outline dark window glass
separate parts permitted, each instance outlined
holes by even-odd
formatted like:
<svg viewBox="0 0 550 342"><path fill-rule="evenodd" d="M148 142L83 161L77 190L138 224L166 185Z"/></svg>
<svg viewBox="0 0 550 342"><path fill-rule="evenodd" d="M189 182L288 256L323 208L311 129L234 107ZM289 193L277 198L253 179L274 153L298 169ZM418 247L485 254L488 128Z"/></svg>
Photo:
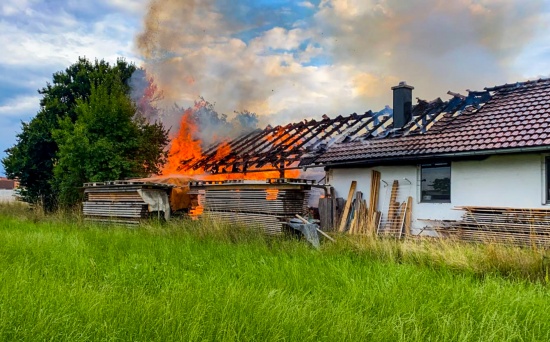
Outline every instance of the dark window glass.
<svg viewBox="0 0 550 342"><path fill-rule="evenodd" d="M421 165L421 202L450 202L451 176L451 168L449 163L441 163L437 164L427 164Z"/></svg>

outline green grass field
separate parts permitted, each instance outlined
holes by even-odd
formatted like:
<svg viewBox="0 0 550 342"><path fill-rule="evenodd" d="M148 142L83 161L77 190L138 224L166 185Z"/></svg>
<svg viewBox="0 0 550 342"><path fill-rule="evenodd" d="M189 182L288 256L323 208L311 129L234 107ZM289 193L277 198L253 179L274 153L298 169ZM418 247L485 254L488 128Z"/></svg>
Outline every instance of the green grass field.
<svg viewBox="0 0 550 342"><path fill-rule="evenodd" d="M236 341L550 341L550 292L547 284L546 252L494 246L465 246L426 242L358 241L339 236L337 244L325 243L319 252L303 242L290 239L267 239L235 228L203 223L175 222L163 226L152 224L133 229L89 225L74 217L50 217L29 213L14 206L3 206L0 210L0 340L57 341L105 340L142 341Z"/></svg>

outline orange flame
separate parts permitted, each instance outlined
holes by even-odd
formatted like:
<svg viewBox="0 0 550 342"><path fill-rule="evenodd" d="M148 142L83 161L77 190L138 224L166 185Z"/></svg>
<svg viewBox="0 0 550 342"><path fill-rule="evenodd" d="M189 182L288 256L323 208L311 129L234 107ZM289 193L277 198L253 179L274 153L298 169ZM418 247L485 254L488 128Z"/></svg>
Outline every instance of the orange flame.
<svg viewBox="0 0 550 342"><path fill-rule="evenodd" d="M203 169L191 170L193 169L181 170L182 163L190 163L198 160L203 157L203 153L200 140L196 138L199 127L193 118L193 109L189 108L184 113L181 119L179 131L172 139L169 151L168 161L162 171L163 175L178 175L193 176L198 179L205 180L264 180L270 178L280 178L280 171L260 171L263 169L272 169L273 167L269 165L263 167L259 169L251 168L247 170L247 173L228 173L208 174ZM231 153L231 146L226 142L220 144L212 158L215 161L220 161ZM285 170L285 178L298 178L300 175L300 170ZM282 127L275 134L267 138L268 142L287 134Z"/></svg>
<svg viewBox="0 0 550 342"><path fill-rule="evenodd" d="M168 161L162 171L164 175L180 174L181 175L189 175L201 174L201 171L193 172L193 170L182 172L180 170L181 162L190 161L198 159L202 156L201 141L192 137L198 128L192 117L192 110L189 109L184 112L180 122L180 127L175 137L172 138L169 152Z"/></svg>
<svg viewBox="0 0 550 342"><path fill-rule="evenodd" d="M231 149L228 143L227 142L223 142L217 149L214 157L214 160L219 161L221 160L225 157L230 154L231 150Z"/></svg>

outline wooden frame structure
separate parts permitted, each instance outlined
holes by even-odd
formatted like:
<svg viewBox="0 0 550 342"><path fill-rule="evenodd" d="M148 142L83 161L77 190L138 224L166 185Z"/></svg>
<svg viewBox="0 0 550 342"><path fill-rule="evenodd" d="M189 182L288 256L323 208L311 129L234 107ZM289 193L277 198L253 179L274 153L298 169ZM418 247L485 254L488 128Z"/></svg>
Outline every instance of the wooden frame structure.
<svg viewBox="0 0 550 342"><path fill-rule="evenodd" d="M456 116L472 108L477 108L491 97L489 92L469 92L467 96L451 92L447 93L453 96L450 100L444 101L439 98L430 102L419 99L412 112L413 119L403 128L393 128L393 115L387 109L376 113L369 111L361 115L354 113L348 116L339 116L333 119L324 115L321 121L307 120L274 127L269 126L262 130L258 129L243 135L233 140L220 143L212 146L205 151L200 159L181 160L181 171L198 170L213 174L226 173L239 173L279 171L279 177L284 178L284 170L323 166L322 163L316 163L316 159L334 144L358 140L380 139L399 136L424 134L438 121L446 115Z"/></svg>

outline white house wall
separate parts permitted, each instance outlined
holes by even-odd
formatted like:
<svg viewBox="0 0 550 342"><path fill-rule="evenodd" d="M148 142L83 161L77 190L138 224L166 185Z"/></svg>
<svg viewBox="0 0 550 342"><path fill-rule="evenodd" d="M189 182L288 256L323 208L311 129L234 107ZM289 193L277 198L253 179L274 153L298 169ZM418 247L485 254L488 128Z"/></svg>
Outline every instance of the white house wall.
<svg viewBox="0 0 550 342"><path fill-rule="evenodd" d="M420 191L419 168L415 166L388 166L369 168L332 169L328 173L329 182L335 189L338 197L347 198L351 181L357 180L357 191L362 191L367 200L370 193L370 177L372 169L379 171L381 175L381 182L378 209L382 211L383 215L387 213L388 207L388 201L393 181L398 180L400 184L398 198L399 203L405 201L408 196L413 196L412 221L413 233L417 233L429 224L421 219L442 220L459 220L464 212L452 209L457 206L494 206L540 208L545 207L543 190L544 182L544 176L543 157L539 154L524 154L522 155L502 155L492 156L482 161L459 161L451 163L451 203L420 203Z"/></svg>
<svg viewBox="0 0 550 342"><path fill-rule="evenodd" d="M12 202L16 200L15 194L14 190L2 189L0 189L0 202Z"/></svg>

